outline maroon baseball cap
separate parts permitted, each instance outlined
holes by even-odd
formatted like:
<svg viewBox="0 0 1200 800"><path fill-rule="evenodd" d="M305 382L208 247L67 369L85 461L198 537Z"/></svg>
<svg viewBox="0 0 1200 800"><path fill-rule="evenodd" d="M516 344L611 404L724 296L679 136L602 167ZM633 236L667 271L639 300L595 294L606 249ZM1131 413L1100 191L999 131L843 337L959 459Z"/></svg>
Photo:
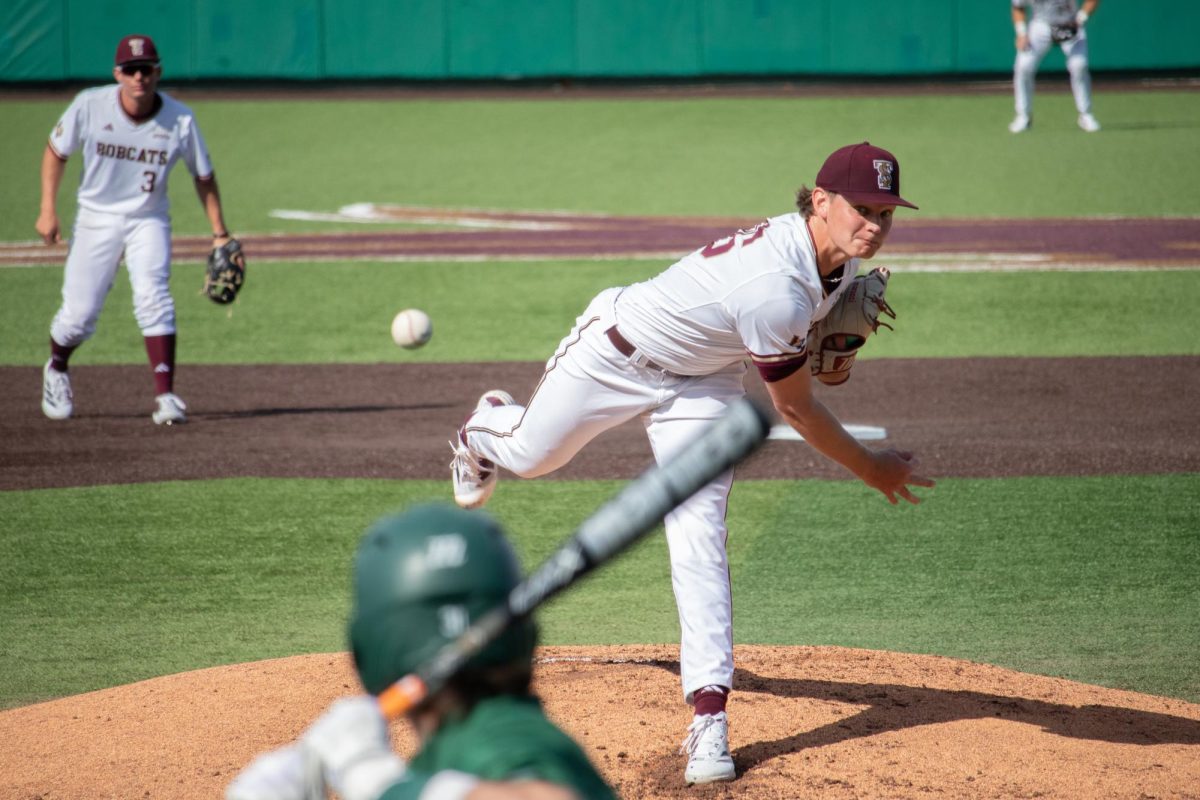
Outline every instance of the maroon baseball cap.
<svg viewBox="0 0 1200 800"><path fill-rule="evenodd" d="M159 57L153 40L148 36L133 34L125 37L119 42L116 52L115 65L119 66L130 63L159 63Z"/></svg>
<svg viewBox="0 0 1200 800"><path fill-rule="evenodd" d="M839 148L827 158L816 178L816 185L824 189L844 195L850 200L862 203L876 203L919 208L900 197L900 170L897 160L890 152L866 142Z"/></svg>

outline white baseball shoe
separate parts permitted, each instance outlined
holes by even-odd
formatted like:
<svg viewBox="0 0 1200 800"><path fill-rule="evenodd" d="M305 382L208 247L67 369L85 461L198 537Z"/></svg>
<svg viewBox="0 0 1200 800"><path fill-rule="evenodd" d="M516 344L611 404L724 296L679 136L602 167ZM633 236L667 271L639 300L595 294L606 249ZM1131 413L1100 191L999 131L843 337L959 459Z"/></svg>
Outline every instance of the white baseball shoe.
<svg viewBox="0 0 1200 800"><path fill-rule="evenodd" d="M73 395L69 377L67 373L53 369L48 360L43 370L43 391L42 408L43 412L48 418L56 420L65 420L73 414Z"/></svg>
<svg viewBox="0 0 1200 800"><path fill-rule="evenodd" d="M1031 117L1023 114L1018 114L1008 126L1008 130L1013 133L1018 133L1026 131L1031 128L1032 124Z"/></svg>
<svg viewBox="0 0 1200 800"><path fill-rule="evenodd" d="M152 414L152 419L156 425L166 425L181 424L186 422L186 405L181 398L172 393L164 393L156 397L157 408Z"/></svg>
<svg viewBox="0 0 1200 800"><path fill-rule="evenodd" d="M480 411L487 407L495 407L505 405L512 405L516 403L514 399L509 393L495 388L484 393L480 398L476 406L476 411Z"/></svg>
<svg viewBox="0 0 1200 800"><path fill-rule="evenodd" d="M1078 125L1083 131L1091 133L1101 131L1101 125L1091 113L1079 114L1077 121Z"/></svg>
<svg viewBox="0 0 1200 800"><path fill-rule="evenodd" d="M458 442L450 441L453 456L450 466L455 502L464 509L473 509L483 506L493 493L498 477L498 471L492 461L479 457L470 451L466 443L465 422L457 435ZM514 400L510 394L501 390L492 389L482 395L476 405L475 412L491 407L514 404Z"/></svg>
<svg viewBox="0 0 1200 800"><path fill-rule="evenodd" d="M728 720L725 711L714 715L696 715L689 726L688 734L680 748L681 753L686 752L689 756L684 775L687 784L691 785L733 780L736 776L735 767L728 747Z"/></svg>

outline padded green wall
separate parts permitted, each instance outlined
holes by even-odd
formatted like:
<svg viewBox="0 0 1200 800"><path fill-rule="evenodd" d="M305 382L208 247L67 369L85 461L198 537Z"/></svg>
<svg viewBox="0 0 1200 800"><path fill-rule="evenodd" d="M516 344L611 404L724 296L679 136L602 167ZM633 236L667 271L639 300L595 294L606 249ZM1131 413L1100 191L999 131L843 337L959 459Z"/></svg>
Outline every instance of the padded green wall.
<svg viewBox="0 0 1200 800"><path fill-rule="evenodd" d="M704 76L993 74L1008 72L1013 58L1008 0L555 0L143 0L8 0L0 10L0 82L107 79L116 42L126 33L146 33L159 43L166 73L173 79L257 78L299 80L389 78L426 80L573 77L700 77ZM1150 0L1105 0L1089 26L1094 70L1200 68L1200 50L1193 33L1200 29L1200 4ZM1053 51L1045 66L1061 69L1062 56Z"/></svg>

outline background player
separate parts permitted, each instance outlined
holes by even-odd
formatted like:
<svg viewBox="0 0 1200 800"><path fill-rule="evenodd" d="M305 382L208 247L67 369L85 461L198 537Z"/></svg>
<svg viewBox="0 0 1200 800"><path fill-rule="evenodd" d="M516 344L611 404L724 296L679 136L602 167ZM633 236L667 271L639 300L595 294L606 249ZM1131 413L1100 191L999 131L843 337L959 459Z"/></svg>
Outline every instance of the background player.
<svg viewBox="0 0 1200 800"><path fill-rule="evenodd" d="M755 365L777 410L810 444L895 502L918 502L907 486L933 486L933 482L914 473L917 463L909 452L867 449L848 434L812 391L806 339L811 324L825 315L858 270L859 260L873 257L887 238L897 205L914 207L899 195L899 164L888 151L863 143L838 149L824 162L813 189L801 188L797 203L800 211L778 216L699 249L648 282L605 290L596 296L552 357L527 406L517 405L505 391L486 392L458 434L451 468L456 502L467 508L484 504L494 489L499 466L530 479L559 469L596 435L636 417L643 421L657 461L667 460L744 393L745 358ZM681 680L685 700L695 708L684 749L689 755L684 779L691 784L732 779L736 775L728 747L726 697L733 683L732 606L727 557L725 516L732 472L709 484L665 519L674 589L681 627Z"/></svg>
<svg viewBox="0 0 1200 800"><path fill-rule="evenodd" d="M70 354L92 334L123 253L132 287L134 314L143 335L155 383L156 407L151 416L156 425L186 422L186 405L174 392L176 325L174 302L169 290L171 239L167 185L169 171L181 159L194 178L196 190L213 232L214 247L229 240L217 183L204 140L191 109L156 89L162 72L155 44L148 36L128 35L118 43L113 74L117 84L80 92L56 124L43 155L41 171L41 209L35 227L47 245L61 241L56 201L68 156L82 149L83 167L77 195L78 207L65 266L61 305L50 324L50 359L43 369L43 412L52 419L66 419L73 413L73 396L67 370Z"/></svg>
<svg viewBox="0 0 1200 800"><path fill-rule="evenodd" d="M326 785L344 800L569 800L576 798L615 800L614 792L605 784L576 743L547 719L538 700L530 691L536 628L528 619L514 625L469 662L451 682L408 715L422 746L409 765L391 750L386 723L374 696L340 699L293 745L265 754L246 768L227 789L227 800L300 800L325 795ZM521 576L517 560L500 527L486 515L431 503L377 522L360 541L354 564L354 603L348 633L356 670L369 694L376 695L404 676L486 612L504 603Z"/></svg>
<svg viewBox="0 0 1200 800"><path fill-rule="evenodd" d="M1098 132L1101 126L1092 114L1091 85L1088 57L1088 40L1084 26L1099 4L1099 0L1084 0L1081 8L1077 7L1076 0L1012 0L1012 18L1016 35L1016 56L1014 66L1014 87L1016 115L1008 127L1011 132L1019 134L1032 126L1032 103L1037 70L1042 60L1053 44L1058 43L1065 56L1075 103L1078 112L1077 125L1086 132ZM1032 20L1027 19L1026 6L1032 10Z"/></svg>

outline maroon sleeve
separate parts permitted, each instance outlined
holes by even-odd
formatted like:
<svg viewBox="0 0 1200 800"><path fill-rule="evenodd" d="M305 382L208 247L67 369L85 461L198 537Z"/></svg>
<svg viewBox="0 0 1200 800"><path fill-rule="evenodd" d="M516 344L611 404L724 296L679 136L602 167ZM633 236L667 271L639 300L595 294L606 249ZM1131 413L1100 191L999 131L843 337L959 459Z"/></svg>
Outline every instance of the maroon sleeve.
<svg viewBox="0 0 1200 800"><path fill-rule="evenodd" d="M784 357L778 356L768 359L751 355L751 359L758 371L764 382L771 383L781 380L791 375L805 365L808 359L808 351Z"/></svg>

